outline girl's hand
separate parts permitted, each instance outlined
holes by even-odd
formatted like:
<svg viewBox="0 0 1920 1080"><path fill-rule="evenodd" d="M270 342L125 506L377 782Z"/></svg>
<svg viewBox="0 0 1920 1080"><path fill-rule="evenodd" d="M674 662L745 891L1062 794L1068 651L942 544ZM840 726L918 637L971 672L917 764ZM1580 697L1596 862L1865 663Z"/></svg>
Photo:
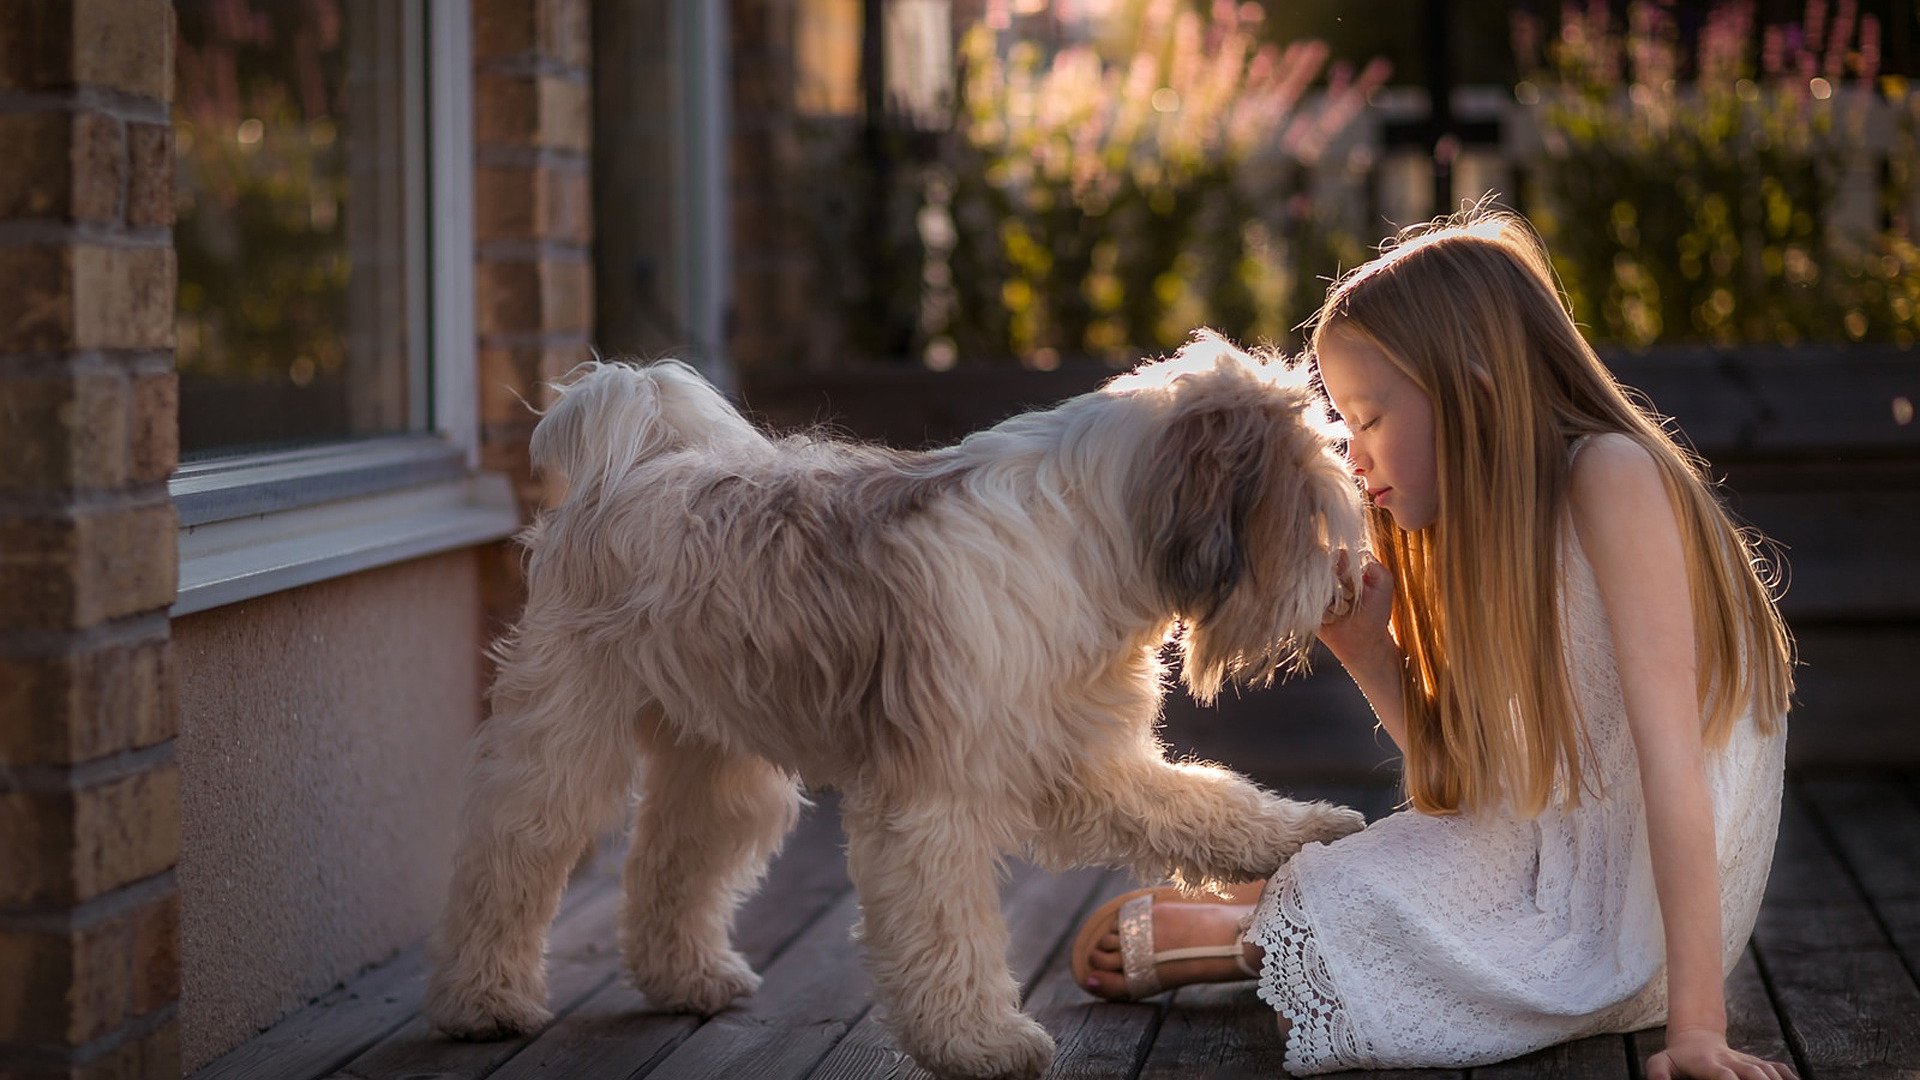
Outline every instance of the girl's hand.
<svg viewBox="0 0 1920 1080"><path fill-rule="evenodd" d="M1394 599L1394 580L1390 571L1370 555L1365 555L1357 593L1331 609L1316 634L1348 672L1372 708L1380 726L1403 752L1406 745L1406 730L1402 685L1405 656L1388 632Z"/></svg>
<svg viewBox="0 0 1920 1080"><path fill-rule="evenodd" d="M1730 1048L1722 1035L1709 1031L1694 1031L1670 1035L1665 1049L1649 1058L1645 1072L1646 1080L1674 1080L1680 1076L1698 1080L1797 1080L1797 1074L1790 1066L1765 1060Z"/></svg>
<svg viewBox="0 0 1920 1080"><path fill-rule="evenodd" d="M1345 605L1344 614L1331 613L1318 630L1318 637L1349 670L1360 660L1381 647L1393 648L1388 629L1393 599L1393 577L1383 565L1367 553L1364 558L1358 594Z"/></svg>

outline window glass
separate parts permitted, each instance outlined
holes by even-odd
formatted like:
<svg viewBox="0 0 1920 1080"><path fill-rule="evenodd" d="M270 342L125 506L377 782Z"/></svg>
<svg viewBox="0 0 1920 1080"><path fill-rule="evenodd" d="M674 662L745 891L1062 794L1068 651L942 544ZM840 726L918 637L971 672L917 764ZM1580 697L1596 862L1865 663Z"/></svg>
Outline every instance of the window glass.
<svg viewBox="0 0 1920 1080"><path fill-rule="evenodd" d="M425 329L423 13L419 4L379 0L177 0L179 31L175 125L177 155L178 349L181 451L186 458L426 429Z"/></svg>

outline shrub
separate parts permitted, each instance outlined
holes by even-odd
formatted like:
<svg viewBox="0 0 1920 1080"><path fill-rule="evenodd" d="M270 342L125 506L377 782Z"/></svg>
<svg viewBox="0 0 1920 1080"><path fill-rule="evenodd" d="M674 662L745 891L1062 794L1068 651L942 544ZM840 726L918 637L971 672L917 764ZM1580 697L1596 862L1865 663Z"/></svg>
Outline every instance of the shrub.
<svg viewBox="0 0 1920 1080"><path fill-rule="evenodd" d="M986 27L975 27L962 41L963 88L958 133L927 182L921 232L928 252L927 289L921 311L928 361L940 367L955 357L1016 356L1031 367L1052 367L1063 357L1097 357L1115 364L1177 345L1202 324L1246 340L1285 341L1295 323L1310 314L1334 265L1328 225L1306 196L1306 178L1388 74L1384 63L1328 66L1328 48L1320 42L1262 43L1259 6L1218 2L1204 15L1169 0L1150 0L1138 20L1118 20L1111 36L1046 52L1033 42L1004 43ZM1324 70L1329 77L1325 93L1309 93Z"/></svg>
<svg viewBox="0 0 1920 1080"><path fill-rule="evenodd" d="M1635 0L1621 24L1603 3L1566 7L1558 34L1540 64L1537 22L1516 17L1516 47L1525 79L1517 89L1522 102L1535 101L1547 154L1536 170L1535 221L1546 235L1576 314L1597 339L1639 348L1660 341L1717 345L1882 340L1910 343L1920 322L1920 255L1908 233L1903 207L1891 201L1864 156L1871 124L1880 124L1891 189L1912 182L1914 118L1899 80L1885 80L1892 102L1877 95L1878 26L1871 16L1857 19L1850 0L1830 13L1822 0L1812 0L1800 25L1764 27L1757 58L1751 0L1717 4L1706 13L1689 52L1670 6Z"/></svg>

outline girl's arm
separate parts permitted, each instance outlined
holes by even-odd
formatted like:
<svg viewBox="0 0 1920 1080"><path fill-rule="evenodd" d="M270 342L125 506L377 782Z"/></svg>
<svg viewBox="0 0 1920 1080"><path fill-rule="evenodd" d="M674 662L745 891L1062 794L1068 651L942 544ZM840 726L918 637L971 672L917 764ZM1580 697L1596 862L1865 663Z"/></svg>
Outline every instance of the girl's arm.
<svg viewBox="0 0 1920 1080"><path fill-rule="evenodd" d="M1570 496L1575 528L1593 569L1609 618L1628 721L1637 754L1655 883L1666 945L1669 1004L1667 1049L1648 1061L1647 1080L1666 1080L1673 1075L1763 1077L1791 1076L1790 1069L1727 1048L1720 887L1713 812L1704 763L1701 712L1697 698L1695 646L1687 568L1677 518L1660 473L1650 454L1627 436L1614 434L1593 438L1574 461Z"/></svg>
<svg viewBox="0 0 1920 1080"><path fill-rule="evenodd" d="M1405 726L1401 679L1406 657L1387 630L1394 596L1394 579L1382 564L1368 556L1362 575L1361 589L1352 610L1342 617L1323 623L1318 635L1351 676L1368 701L1383 729L1404 754Z"/></svg>

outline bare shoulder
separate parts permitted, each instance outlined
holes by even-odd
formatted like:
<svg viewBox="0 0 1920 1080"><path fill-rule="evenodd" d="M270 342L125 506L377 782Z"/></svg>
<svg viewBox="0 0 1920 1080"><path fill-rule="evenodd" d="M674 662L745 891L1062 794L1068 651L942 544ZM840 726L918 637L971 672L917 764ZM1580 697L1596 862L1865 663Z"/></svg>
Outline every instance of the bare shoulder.
<svg viewBox="0 0 1920 1080"><path fill-rule="evenodd" d="M1606 432L1589 437L1573 460L1571 475L1575 486L1586 486L1641 482L1661 483L1658 467L1651 453L1637 440L1626 434L1618 432Z"/></svg>
<svg viewBox="0 0 1920 1080"><path fill-rule="evenodd" d="M1678 526L1662 472L1652 453L1636 440L1622 433L1604 433L1591 437L1574 459L1569 480L1569 500L1574 523L1584 545L1604 548L1624 544L1636 546L1647 538L1648 531L1663 532L1659 525Z"/></svg>

